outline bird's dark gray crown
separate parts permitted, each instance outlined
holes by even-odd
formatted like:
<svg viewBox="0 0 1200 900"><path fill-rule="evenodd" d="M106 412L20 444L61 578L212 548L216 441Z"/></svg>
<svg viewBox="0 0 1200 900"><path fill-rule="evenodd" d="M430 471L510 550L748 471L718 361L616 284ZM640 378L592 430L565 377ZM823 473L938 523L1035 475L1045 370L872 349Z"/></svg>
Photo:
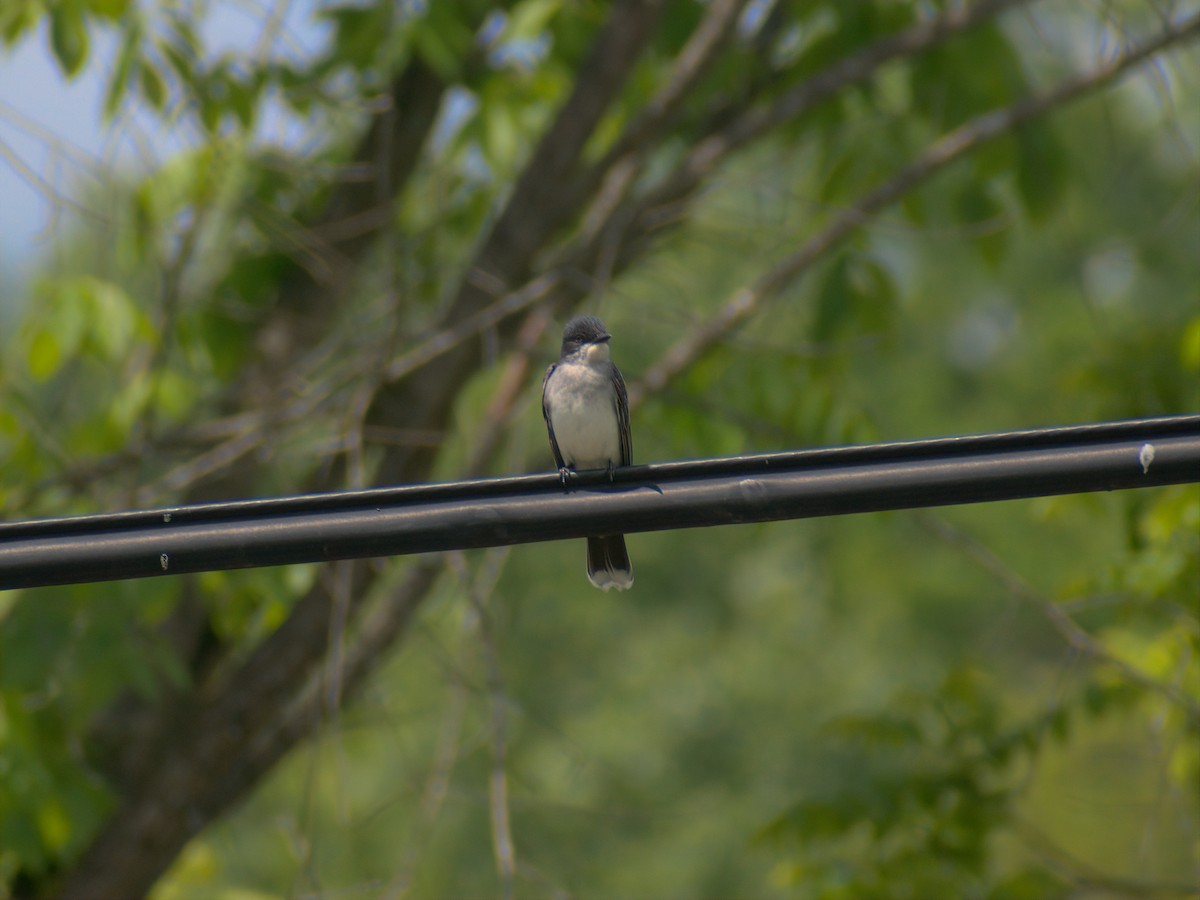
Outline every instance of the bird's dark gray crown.
<svg viewBox="0 0 1200 900"><path fill-rule="evenodd" d="M583 315L570 320L564 328L561 354L566 356L574 352L585 344L607 340L611 337L602 322L594 316Z"/></svg>

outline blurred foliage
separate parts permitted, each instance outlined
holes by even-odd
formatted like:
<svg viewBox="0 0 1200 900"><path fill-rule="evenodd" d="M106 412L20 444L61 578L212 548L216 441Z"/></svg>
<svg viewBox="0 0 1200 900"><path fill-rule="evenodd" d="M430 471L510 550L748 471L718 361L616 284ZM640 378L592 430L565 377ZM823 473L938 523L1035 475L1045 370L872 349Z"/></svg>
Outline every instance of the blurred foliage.
<svg viewBox="0 0 1200 900"><path fill-rule="evenodd" d="M601 597L586 584L579 542L465 554L361 697L281 764L242 807L193 841L155 891L156 900L376 893L428 898L502 894L492 860L489 797L497 709L506 723L506 765L520 896L976 897L1004 900L1184 893L1200 872L1200 487L1185 487L959 509L632 536L636 589ZM0 5L0 39L11 46L46 18L51 49L67 76L80 71L96 28L118 31L104 111L141 107L197 137L152 173L115 181L84 201L105 215L62 236L55 262L36 278L0 361L0 512L12 519L175 503L234 446L270 463L250 489L260 495L301 492L346 438L357 389L424 332L573 79L606 6L527 0L491 8L478 2L322 4L315 12L326 40L312 56L208 50L191 3L9 0ZM1000 140L906 197L633 414L637 461L1038 426L1200 409L1200 276L1197 195L1200 68L1174 55L1123 85ZM893 64L738 156L708 186L692 217L613 283L600 309L629 382L674 340L940 134L1108 52L1101 42L1156 23L1152 4L1122 1L1097 10L1050 3ZM89 727L124 692L161 698L193 677L160 632L186 582L169 580L0 593L0 892L70 865L114 805ZM388 247L370 258L317 347L289 363L289 393L250 435L223 411L240 374L270 349L259 329L298 270L315 266L300 225L339 184L340 166L393 75L415 57L452 86L435 138L397 209ZM779 4L761 38L739 37L649 170L666 169L734 75L775 64L769 97L943 4L880 2ZM316 575L311 566L192 578L215 635L241 652L275 629ZM597 157L659 86L703 7L678 2L587 153ZM550 463L532 382L496 469L546 469ZM493 366L466 391L437 471L453 478L499 373ZM498 565L503 573L484 605L467 603L472 575ZM1053 624L1065 613L1091 643L1083 647ZM268 115L288 120L288 138L267 139Z"/></svg>

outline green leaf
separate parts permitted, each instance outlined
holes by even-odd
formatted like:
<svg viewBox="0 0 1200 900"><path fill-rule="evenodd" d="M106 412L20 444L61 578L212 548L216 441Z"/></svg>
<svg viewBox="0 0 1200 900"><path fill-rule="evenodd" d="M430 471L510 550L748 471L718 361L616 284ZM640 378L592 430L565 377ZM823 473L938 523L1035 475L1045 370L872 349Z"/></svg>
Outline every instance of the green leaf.
<svg viewBox="0 0 1200 900"><path fill-rule="evenodd" d="M849 266L847 256L843 253L830 268L822 282L817 301L815 322L812 329L812 338L818 342L826 342L832 340L849 318L851 295L851 287L849 281Z"/></svg>
<svg viewBox="0 0 1200 900"><path fill-rule="evenodd" d="M260 84L253 80L245 80L230 76L226 82L228 93L229 106L244 129L250 129L254 121L259 93Z"/></svg>
<svg viewBox="0 0 1200 900"><path fill-rule="evenodd" d="M1036 221L1043 221L1059 207L1067 177L1066 157L1061 145L1051 129L1045 123L1036 123L1018 130L1016 134L1018 147L1017 184L1020 195L1029 214Z"/></svg>
<svg viewBox="0 0 1200 900"><path fill-rule="evenodd" d="M288 64L274 64L271 68L272 78L278 85L285 103L301 116L308 116L316 94L315 87L308 72L300 70Z"/></svg>
<svg viewBox="0 0 1200 900"><path fill-rule="evenodd" d="M757 837L758 841L770 841L791 838L802 842L828 838L840 835L851 829L867 812L860 800L846 796L842 796L833 801L812 801L799 804L771 822L760 831Z"/></svg>
<svg viewBox="0 0 1200 900"><path fill-rule="evenodd" d="M514 111L500 98L494 98L489 102L485 102L482 108L486 151L489 162L499 171L506 171L514 161L520 149L520 136Z"/></svg>
<svg viewBox="0 0 1200 900"><path fill-rule="evenodd" d="M875 747L899 746L918 743L922 737L921 731L912 719L884 713L877 715L847 715L833 720L826 726L829 733L847 740L856 740Z"/></svg>
<svg viewBox="0 0 1200 900"><path fill-rule="evenodd" d="M159 375L154 385L153 397L156 407L162 415L171 420L181 421L192 411L196 398L196 383L181 373L170 370L164 370Z"/></svg>
<svg viewBox="0 0 1200 900"><path fill-rule="evenodd" d="M510 14L504 33L504 38L508 40L533 38L541 34L562 6L561 0L526 0L515 6Z"/></svg>
<svg viewBox="0 0 1200 900"><path fill-rule="evenodd" d="M448 2L430 4L425 17L414 23L413 32L414 47L423 60L444 80L455 81L461 76L465 60L469 55L475 38L473 29L467 22L464 11L456 4Z"/></svg>
<svg viewBox="0 0 1200 900"><path fill-rule="evenodd" d="M44 846L57 854L64 848L70 837L72 830L70 819L60 803L53 801L41 805L36 814L39 835Z"/></svg>
<svg viewBox="0 0 1200 900"><path fill-rule="evenodd" d="M36 26L43 11L42 4L37 0L5 0L0 6L0 39L6 44L11 44L28 31Z"/></svg>
<svg viewBox="0 0 1200 900"><path fill-rule="evenodd" d="M382 3L369 6L340 6L321 12L322 17L332 20L335 25L335 33L330 55L336 63L344 64L360 70L371 67L377 59L380 48L391 27L391 4Z"/></svg>
<svg viewBox="0 0 1200 900"><path fill-rule="evenodd" d="M1003 30L995 25L989 24L916 57L910 69L914 109L927 115L939 129L952 128L987 110L1010 102L1028 92L1028 84L1016 52Z"/></svg>
<svg viewBox="0 0 1200 900"><path fill-rule="evenodd" d="M957 199L957 213L962 220L965 229L982 258L995 269L1002 262L1007 248L1009 235L1007 210L990 189L988 184L971 179L965 185Z"/></svg>
<svg viewBox="0 0 1200 900"><path fill-rule="evenodd" d="M36 381L44 381L51 377L60 367L63 357L62 350L55 335L49 328L38 330L28 344L27 359L28 372Z"/></svg>
<svg viewBox="0 0 1200 900"><path fill-rule="evenodd" d="M125 29L119 55L110 78L104 101L103 114L105 119L111 119L128 90L140 40L140 30L136 26Z"/></svg>
<svg viewBox="0 0 1200 900"><path fill-rule="evenodd" d="M43 689L51 679L56 662L55 651L70 635L73 611L67 603L48 604L41 608L26 602L18 602L4 619L0 635L0 683L6 691L33 692ZM14 711L10 710L7 721L12 727Z"/></svg>
<svg viewBox="0 0 1200 900"><path fill-rule="evenodd" d="M73 77L82 67L86 59L88 50L88 34L82 11L77 2L66 2L57 6L50 12L51 24L50 35L52 49L60 65L69 77Z"/></svg>
<svg viewBox="0 0 1200 900"><path fill-rule="evenodd" d="M130 4L130 0L89 0L89 6L91 10L95 15L112 20L117 20L128 12Z"/></svg>
<svg viewBox="0 0 1200 900"><path fill-rule="evenodd" d="M125 357L135 337L149 338L151 331L149 324L136 307L131 297L120 287L106 280L95 278L81 278L76 283L79 294L89 307L86 314L92 324L91 339L102 355L113 360L119 360Z"/></svg>
<svg viewBox="0 0 1200 900"><path fill-rule="evenodd" d="M882 332L889 328L895 311L896 290L890 272L876 260L864 253L848 253L842 255L830 269L823 282L818 296L816 319L813 326L813 339L819 342L829 342L843 337Z"/></svg>
<svg viewBox="0 0 1200 900"><path fill-rule="evenodd" d="M182 14L172 14L169 18L169 27L164 37L156 41L156 47L162 54L186 89L193 92L197 91L202 72L199 62L203 57L192 23Z"/></svg>
<svg viewBox="0 0 1200 900"><path fill-rule="evenodd" d="M1041 868L1031 869L1023 870L999 882L988 895L988 900L1057 900L1071 895L1073 891L1070 884L1051 872Z"/></svg>
<svg viewBox="0 0 1200 900"><path fill-rule="evenodd" d="M30 376L37 381L45 381L56 374L67 361L75 357L80 350L107 361L120 361L126 357L135 340L148 341L153 340L153 329L133 300L121 287L107 280L90 276L74 276L46 280L36 286L37 314L28 321L24 338L26 363Z"/></svg>
<svg viewBox="0 0 1200 900"><path fill-rule="evenodd" d="M1184 328L1180 343L1180 358L1182 367L1185 372L1200 375L1200 317L1196 317Z"/></svg>
<svg viewBox="0 0 1200 900"><path fill-rule="evenodd" d="M206 91L200 101L200 116L201 122L207 132L211 135L216 135L224 110L219 101Z"/></svg>
<svg viewBox="0 0 1200 900"><path fill-rule="evenodd" d="M167 90L164 80L153 64L148 61L142 61L139 66L138 77L138 83L141 94L153 109L160 112L164 109L167 97Z"/></svg>
<svg viewBox="0 0 1200 900"><path fill-rule="evenodd" d="M449 81L457 80L461 61L453 46L437 31L428 27L420 27L413 32L414 48L423 61L443 79Z"/></svg>

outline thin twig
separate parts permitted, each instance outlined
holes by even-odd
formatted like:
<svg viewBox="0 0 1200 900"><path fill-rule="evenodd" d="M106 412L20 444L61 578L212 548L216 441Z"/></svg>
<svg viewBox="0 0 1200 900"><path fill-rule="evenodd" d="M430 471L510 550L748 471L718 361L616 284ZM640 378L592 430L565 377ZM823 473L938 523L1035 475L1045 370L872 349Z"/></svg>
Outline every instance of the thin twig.
<svg viewBox="0 0 1200 900"><path fill-rule="evenodd" d="M814 109L848 88L867 82L886 64L924 53L958 35L987 23L1006 11L1030 3L1034 0L987 0L970 6L959 7L943 15L881 38L807 79L766 107L755 107L735 116L745 100L728 101L710 113L706 137L698 141L673 173L642 199L642 209L646 211L673 205L691 194L706 177L732 154L779 127Z"/></svg>
<svg viewBox="0 0 1200 900"><path fill-rule="evenodd" d="M575 180L580 195L594 195L590 208L583 215L580 233L585 242L605 229L617 207L631 189L650 155L675 122L689 92L709 70L733 34L737 18L745 7L748 0L713 0L707 7L704 16L679 54L661 89L647 103L603 157Z"/></svg>
<svg viewBox="0 0 1200 900"><path fill-rule="evenodd" d="M494 857L501 888L501 897L507 900L513 898L517 866L508 796L507 762L508 752L508 699L499 660L499 654L492 626L489 600L494 595L495 587L508 555L508 548L494 548L487 553L476 579L468 587L468 594L475 616L489 698L489 728L492 765L489 776L489 803ZM461 560L462 554L453 554Z"/></svg>
<svg viewBox="0 0 1200 900"><path fill-rule="evenodd" d="M629 390L630 403L636 405L649 393L656 393L719 342L730 331L756 313L764 303L778 295L813 264L897 200L972 151L1057 108L1097 90L1169 46L1192 39L1200 32L1200 14L1195 14L1087 72L1065 79L1053 88L976 117L933 142L912 163L864 195L806 243L751 284L738 290L714 315L675 343Z"/></svg>
<svg viewBox="0 0 1200 900"><path fill-rule="evenodd" d="M304 690L296 690L321 654L328 637L328 597L319 587L298 600L288 620L226 678L205 683L196 716L164 746L166 763L147 767L142 793L126 798L61 885L61 896L143 892L187 838L237 799L261 773L315 726ZM571 213L554 204L557 179L533 168L525 175L542 179L541 189L524 198L512 220L500 222L468 276L447 320L459 320L487 305L482 295L467 288L480 273L492 276L513 274L513 284L524 279L533 256ZM402 634L439 573L441 566L420 562L410 567L389 602L379 604L357 624L354 654L346 654L343 678L345 697L365 678L374 660ZM395 426L435 427L470 372L454 370L460 359L441 366L422 366L399 399L421 398L421 389L438 389L432 400L409 403L406 420L380 419ZM427 473L432 455L389 452L380 469L411 479ZM597 77L606 77L604 96L588 98L593 102L582 139L559 146L581 147L621 80L599 71ZM1155 45L1139 49L1140 57L1119 56L1117 64L1126 68L1182 38L1184 32L1178 27ZM379 577L364 564L357 564L352 594L355 607ZM910 182L910 187L979 144L940 145L945 157ZM1017 109L1023 122L1054 107L1059 101ZM287 305L303 313L324 297L310 288L303 301ZM324 328L327 319L319 316L299 330L303 339ZM1115 71L1075 90L1080 95L1120 74ZM233 752L239 753L239 765L232 769L224 763ZM849 227L858 227L865 216L857 209ZM1003 131L1016 123L1003 121L989 126ZM425 97L440 97L440 85L425 92ZM597 66L612 58L599 53ZM580 77L580 89L587 87L588 78Z"/></svg>
<svg viewBox="0 0 1200 900"><path fill-rule="evenodd" d="M1010 594L1031 604L1051 623L1070 647L1093 660L1115 668L1128 680L1148 691L1160 695L1179 708L1192 724L1200 724L1200 705L1182 693L1176 686L1157 680L1113 653L1078 624L1061 606L1045 596L983 544L942 517L929 513L918 513L921 524L945 542L963 550L970 559L1000 582Z"/></svg>
<svg viewBox="0 0 1200 900"><path fill-rule="evenodd" d="M703 17L676 58L663 86L646 104L607 154L599 167L603 172L616 160L631 152L643 153L646 146L670 127L691 91L711 68L720 52L732 37L737 19L749 0L712 0L706 7Z"/></svg>
<svg viewBox="0 0 1200 900"><path fill-rule="evenodd" d="M518 289L507 294L455 324L444 327L417 346L394 360L386 367L384 381L397 381L468 340L473 339L513 315L542 302L561 284L562 275L552 271L533 279Z"/></svg>
<svg viewBox="0 0 1200 900"><path fill-rule="evenodd" d="M605 158L609 173L584 218L578 239L559 251L543 273L477 311L446 326L387 365L382 382L391 383L406 378L442 356L532 306L557 304L568 271L577 271L584 259L595 257L597 273L585 291L574 291L574 296L600 291L619 265L629 264L628 253L618 245L635 241L645 226L631 227L633 220L662 205L668 196L686 190L679 181L698 178L719 159L763 133L764 127L799 115L838 92L872 76L885 62L922 52L1009 9L1032 0L995 0L952 12L873 43L854 56L805 82L764 110L753 110L730 125L719 154L710 145L701 155L706 165L697 165L696 150L680 168L678 175L631 205L620 203L641 170L642 157L623 157L617 150L630 147L631 133L657 133L676 111L680 88L701 78L711 61L709 55L725 44L721 35L742 3L728 2L711 6L668 78L668 85L651 102L659 115L635 122ZM177 491L215 475L267 440L266 427L280 425L280 417L255 412L240 414L254 423L258 434L237 433L237 439L185 463L164 478L164 488ZM291 387L279 385L276 398L263 400L264 409L294 409L293 421L307 419L316 406L310 403L284 406ZM304 236L309 233L297 226L291 229L297 244L313 245L297 256L303 260L317 259L316 244L321 243L329 254L334 248ZM314 283L329 283L332 271L349 266L349 259L319 265L324 275L313 270ZM231 431L241 432L243 426L233 418ZM379 434L378 426L367 425L368 435ZM639 402L638 385L632 385L634 403ZM729 117L727 112L710 116L714 121ZM153 496L142 491L143 504ZM397 445L412 446L406 439Z"/></svg>
<svg viewBox="0 0 1200 900"><path fill-rule="evenodd" d="M1200 888L1200 883L1187 884L1146 880L1110 875L1100 871L1090 864L1077 858L1047 835L1043 830L1025 817L1014 815L1009 817L1014 831L1027 848L1042 859L1050 868L1073 885L1077 890L1136 898L1194 898Z"/></svg>
<svg viewBox="0 0 1200 900"><path fill-rule="evenodd" d="M490 720L492 763L489 786L494 855L501 886L501 896L508 900L513 896L516 867L516 854L512 831L508 797L507 766L507 699L499 666L498 655L491 632L486 611L480 610L480 638L483 650L490 697Z"/></svg>
<svg viewBox="0 0 1200 900"><path fill-rule="evenodd" d="M430 770L423 788L417 821L410 832L413 836L404 850L396 873L384 895L385 900L403 900L411 888L415 869L431 838L435 824L444 806L454 768L459 757L460 741L467 703L468 690L465 681L460 678L454 680L442 718Z"/></svg>

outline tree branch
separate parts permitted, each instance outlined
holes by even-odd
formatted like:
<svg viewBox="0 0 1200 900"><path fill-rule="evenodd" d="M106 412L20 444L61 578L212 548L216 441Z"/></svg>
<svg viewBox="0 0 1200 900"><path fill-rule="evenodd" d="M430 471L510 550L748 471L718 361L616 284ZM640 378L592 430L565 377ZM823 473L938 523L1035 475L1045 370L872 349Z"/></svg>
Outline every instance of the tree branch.
<svg viewBox="0 0 1200 900"><path fill-rule="evenodd" d="M690 195L716 167L736 152L780 126L814 109L848 88L867 82L887 63L920 55L958 35L987 23L1006 11L1028 4L1034 0L985 0L972 6L957 8L941 16L880 39L807 79L769 105L737 113L744 102L724 104L709 114L704 138L699 140L676 170L639 202L639 219L663 206L672 206Z"/></svg>
<svg viewBox="0 0 1200 900"><path fill-rule="evenodd" d="M566 273L593 270L607 257L621 256L621 269L631 261L630 255L613 252L614 226L637 219L648 223L665 204L687 203L696 183L706 177L720 160L772 129L812 109L846 89L872 78L881 66L896 59L916 55L1032 0L988 0L876 41L857 54L811 78L764 109L753 109L701 144L709 149L692 151L673 175L645 195L621 204L649 149L638 142L655 139L674 120L685 88L696 85L714 61L712 56L726 44L733 23L745 2L714 2L680 55L664 89L649 102L648 111L638 116L600 162L583 175L571 190L586 196L599 189L576 238L558 252L543 272L518 289L445 326L428 339L388 365L387 380L398 380L464 343L475 339L537 303L568 305L586 293L588 288ZM732 107L724 106L708 115L710 124L730 120ZM630 229L629 243L652 231L662 231L656 220L648 227Z"/></svg>
<svg viewBox="0 0 1200 900"><path fill-rule="evenodd" d="M320 578L276 632L263 641L244 663L178 701L173 710L184 723L142 777L137 793L127 797L55 893L61 898L99 898L143 895L190 837L235 801L289 748L316 725L311 712L320 707L295 696L328 648L330 596ZM446 321L460 320L486 306L493 295L490 285L515 283L529 270L535 252L576 211L562 206L556 180L570 170L599 119L627 77L665 5L665 0L626 0L615 7L578 74L576 88L531 159L507 206L462 282ZM367 425L441 429L461 386L479 364L479 341L461 345L379 392L367 415ZM401 592L365 645L386 646L402 633L440 568L420 563L411 569ZM436 448L387 447L378 477L386 481L420 480L427 476ZM352 620L375 579L375 572L363 563L347 565L348 619ZM343 671L342 696L351 696L371 667L376 655L354 654L361 667ZM364 203L375 193L355 194Z"/></svg>
<svg viewBox="0 0 1200 900"><path fill-rule="evenodd" d="M118 810L61 885L61 898L143 895L189 838L234 803L274 762L318 724L321 706L315 668L329 647L330 593L320 578L279 629L259 645L241 665L227 667L162 712L178 723L158 752L148 756L138 791L123 797ZM648 41L664 4L629 0L615 7L579 74L576 88L526 167L509 202L464 277L441 325L472 321L473 333L458 332L438 353L425 356L379 390L366 415L366 426L442 430L461 387L485 359L483 333L494 328L508 345L525 297L495 319L480 314L530 275L537 255L581 209L565 201L557 185L574 171L581 150ZM696 331L672 350L639 387L642 393L661 385L803 271L817 257L902 194L989 139L1104 84L1138 62L1197 31L1195 17L1102 67L1051 92L977 119L934 144L915 163L872 192L821 235L729 303L714 325ZM342 697L352 697L381 651L401 637L441 568L432 561L412 565L392 598L361 617L362 605L377 580L377 570L364 562L347 566L346 621L357 637L341 665ZM732 130L714 135L689 157L680 177L605 220L629 226L632 240L653 232L658 201L685 197L730 150L770 130L765 120L745 119ZM437 442L430 447L386 447L377 477L383 483L426 479ZM375 190L332 205L328 222L352 220L377 198ZM972 23L1022 0L994 0L963 14ZM544 303L562 303L580 295L564 275ZM294 298L299 313L325 299L315 284L307 298ZM601 260L609 235L589 242L588 261ZM850 66L840 77L842 86L866 75ZM427 84L419 94L429 100L441 96L438 86ZM945 36L926 34L926 48ZM401 180L408 176L393 169L390 179Z"/></svg>
<svg viewBox="0 0 1200 900"><path fill-rule="evenodd" d="M1053 88L975 118L932 143L917 159L863 196L805 244L750 285L737 291L712 317L675 343L629 390L630 404L640 403L648 393L658 392L709 350L728 333L760 310L762 305L779 294L814 263L903 196L982 145L1056 109L1100 89L1168 47L1188 41L1200 34L1200 15L1194 15L1164 29L1158 35L1115 56L1092 70L1064 80Z"/></svg>
<svg viewBox="0 0 1200 900"><path fill-rule="evenodd" d="M562 188L577 166L585 144L626 81L666 7L665 0L623 0L615 6L575 78L575 88L525 166L504 209L473 263L452 307L450 320L477 310L482 305L478 284L497 284L509 289L525 276L536 252L579 211L581 198Z"/></svg>

